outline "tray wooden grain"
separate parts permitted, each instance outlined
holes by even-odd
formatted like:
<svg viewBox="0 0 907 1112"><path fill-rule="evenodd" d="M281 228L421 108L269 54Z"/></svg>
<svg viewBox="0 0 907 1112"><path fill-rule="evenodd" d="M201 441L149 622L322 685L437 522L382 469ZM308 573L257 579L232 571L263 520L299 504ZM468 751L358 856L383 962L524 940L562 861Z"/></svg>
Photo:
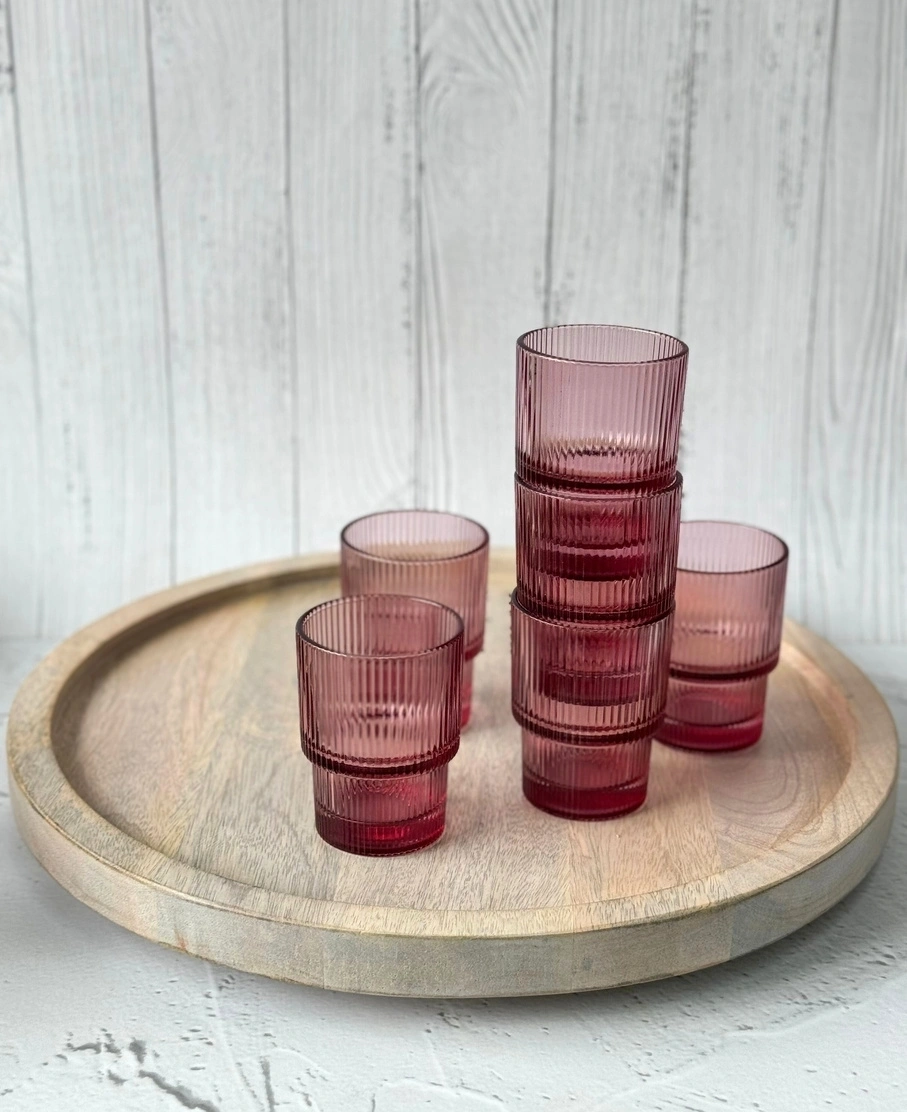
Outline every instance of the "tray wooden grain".
<svg viewBox="0 0 907 1112"><path fill-rule="evenodd" d="M771 678L766 733L757 748L735 754L702 756L655 745L649 800L641 811L616 821L589 824L559 820L534 809L521 798L519 733L509 714L509 593L514 577L512 553L492 555L486 651L477 660L474 717L451 768L447 833L435 847L394 860L350 857L323 844L313 830L309 769L298 740L293 626L301 610L339 592L335 559L312 557L248 568L165 591L109 615L58 646L23 684L11 712L8 735L11 794L19 830L38 859L63 886L106 917L146 937L240 969L333 989L384 994L451 997L571 992L661 978L725 961L777 939L821 914L856 885L881 853L894 812L898 738L885 704L867 678L824 640L788 622L780 667Z"/></svg>

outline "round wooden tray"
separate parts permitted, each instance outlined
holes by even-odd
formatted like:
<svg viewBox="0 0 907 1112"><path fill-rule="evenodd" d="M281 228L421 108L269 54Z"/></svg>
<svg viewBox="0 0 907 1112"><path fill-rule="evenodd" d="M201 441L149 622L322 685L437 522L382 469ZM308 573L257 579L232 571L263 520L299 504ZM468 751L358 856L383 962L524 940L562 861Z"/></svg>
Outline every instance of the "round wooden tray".
<svg viewBox="0 0 907 1112"><path fill-rule="evenodd" d="M771 942L818 916L857 884L880 854L893 816L898 740L886 706L869 681L831 645L789 622L780 665L771 679L766 732L758 747L735 754L702 756L654 745L649 800L639 812L609 823L568 822L533 809L521 796L519 731L510 716L508 593L514 580L512 554L492 558L486 650L477 660L474 719L451 766L447 831L439 843L420 853L393 859L357 858L329 848L314 834L309 767L299 748L293 630L299 612L339 591L335 560L313 557L249 568L176 588L127 606L68 639L44 660L22 686L11 712L8 739L12 799L19 829L40 863L74 895L112 920L146 937L244 970L333 989L386 994L449 997L571 992L660 978L719 963Z"/></svg>

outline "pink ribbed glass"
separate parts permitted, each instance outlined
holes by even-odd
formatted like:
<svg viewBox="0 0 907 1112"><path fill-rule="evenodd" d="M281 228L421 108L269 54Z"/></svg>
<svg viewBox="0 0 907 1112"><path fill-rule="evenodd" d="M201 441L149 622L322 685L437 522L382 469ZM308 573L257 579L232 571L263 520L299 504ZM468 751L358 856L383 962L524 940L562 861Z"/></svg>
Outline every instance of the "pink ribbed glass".
<svg viewBox="0 0 907 1112"><path fill-rule="evenodd" d="M670 669L671 679L666 717L658 739L689 748L714 749L740 748L758 741L762 731L767 674L775 668L780 652L788 555L786 543L773 534L751 526L719 521L697 521L681 523L676 590L676 609Z"/></svg>
<svg viewBox="0 0 907 1112"><path fill-rule="evenodd" d="M512 600L512 700L514 717L523 728L552 739L574 743L625 741L651 736L659 726L665 707L673 611L654 621L577 622L540 617L526 610L514 593Z"/></svg>
<svg viewBox="0 0 907 1112"><path fill-rule="evenodd" d="M755 527L720 521L694 521L681 524L676 589L676 616L671 660L672 670L699 677L703 675L747 675L770 671L777 662L781 641L788 549L779 537Z"/></svg>
<svg viewBox="0 0 907 1112"><path fill-rule="evenodd" d="M616 817L637 809L646 799L651 749L651 736L628 742L576 744L553 739L523 728L522 737L524 795L534 806L558 816L581 820L598 820Z"/></svg>
<svg viewBox="0 0 907 1112"><path fill-rule="evenodd" d="M313 765L316 829L328 843L350 852L371 855L392 855L416 850L436 840L443 833L446 801L446 766L459 748L460 688L463 663L463 625L458 613L435 602L398 595L371 595L329 600L303 614L296 626L302 749Z"/></svg>
<svg viewBox="0 0 907 1112"><path fill-rule="evenodd" d="M727 750L743 748L760 740L763 729L768 673L740 679L693 679L670 675L665 718L658 732L659 740L682 747L706 750Z"/></svg>
<svg viewBox="0 0 907 1112"><path fill-rule="evenodd" d="M532 486L587 489L608 485L668 486L672 480L676 464L688 352L685 343L666 334L634 328L605 325L565 325L529 331L517 340L517 475Z"/></svg>
<svg viewBox="0 0 907 1112"><path fill-rule="evenodd" d="M377 513L354 520L341 532L341 585L343 594L401 594L431 599L450 607L462 616L464 623L465 664L463 677L461 725L466 726L471 709L473 662L483 645L486 606L489 539L487 531L475 521L455 514L425 510L400 510Z"/></svg>
<svg viewBox="0 0 907 1112"><path fill-rule="evenodd" d="M642 620L662 614L672 605L676 566L682 482L679 472L667 489L639 491L610 488L599 493L541 490L515 478L516 500L518 596L522 604L534 613L555 617L584 619L615 617Z"/></svg>

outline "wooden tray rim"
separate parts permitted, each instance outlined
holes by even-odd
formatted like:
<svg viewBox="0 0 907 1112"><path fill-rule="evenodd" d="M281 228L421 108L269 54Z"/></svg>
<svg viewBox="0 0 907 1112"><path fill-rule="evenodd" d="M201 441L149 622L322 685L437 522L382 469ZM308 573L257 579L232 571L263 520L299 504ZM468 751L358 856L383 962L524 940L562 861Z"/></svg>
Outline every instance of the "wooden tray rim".
<svg viewBox="0 0 907 1112"><path fill-rule="evenodd" d="M68 687L109 655L162 626L229 599L334 572L337 555L320 553L248 566L188 582L130 603L89 625L58 645L23 682L10 711L7 744L14 812L26 841L47 867L48 862L35 843L61 840L94 859L97 865L184 900L223 911L291 926L363 934L362 913L371 913L374 933L392 937L518 939L659 924L725 908L792 880L836 854L864 832L879 842L873 861L881 850L893 813L898 754L896 729L884 700L865 675L829 643L790 620L785 623L785 652L797 654L798 664L838 702L838 711L848 715L862 744L856 746L850 770L814 825L816 849L797 847L798 866L791 869L792 842L782 843L761 859L767 879L759 886L734 884L747 872L748 862L722 872L726 890L720 899L709 898L698 880L632 897L609 897L589 904L539 908L438 910L385 907L320 900L259 888L178 862L124 832L94 811L75 791L58 765L52 743L55 719ZM818 830L830 827L837 832L833 844L823 843ZM491 558L512 563L512 554L498 548ZM823 656L822 669L810 658L809 648ZM666 895L683 909L665 911ZM847 808L839 805L845 791L850 796ZM358 925L348 924L354 910Z"/></svg>

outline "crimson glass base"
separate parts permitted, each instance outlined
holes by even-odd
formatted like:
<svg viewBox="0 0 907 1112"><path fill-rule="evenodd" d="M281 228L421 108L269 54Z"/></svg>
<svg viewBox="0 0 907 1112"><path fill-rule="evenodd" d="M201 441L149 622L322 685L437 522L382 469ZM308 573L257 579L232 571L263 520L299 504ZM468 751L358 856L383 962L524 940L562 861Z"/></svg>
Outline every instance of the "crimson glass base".
<svg viewBox="0 0 907 1112"><path fill-rule="evenodd" d="M743 748L756 743L762 735L768 675L726 679L718 677L687 677L672 674L669 679L666 717L656 736L661 741L684 748L708 751L733 750Z"/></svg>
<svg viewBox="0 0 907 1112"><path fill-rule="evenodd" d="M378 856L393 856L415 851L436 841L444 831L447 788L447 764L426 772L407 776L363 777L337 773L314 765L315 825L321 837L336 848L361 855Z"/></svg>
<svg viewBox="0 0 907 1112"><path fill-rule="evenodd" d="M589 743L576 744L553 740L523 729L523 792L528 801L542 810L563 817L581 820L600 820L625 814L640 807L646 799L651 747L651 737L628 742L599 744Z"/></svg>

